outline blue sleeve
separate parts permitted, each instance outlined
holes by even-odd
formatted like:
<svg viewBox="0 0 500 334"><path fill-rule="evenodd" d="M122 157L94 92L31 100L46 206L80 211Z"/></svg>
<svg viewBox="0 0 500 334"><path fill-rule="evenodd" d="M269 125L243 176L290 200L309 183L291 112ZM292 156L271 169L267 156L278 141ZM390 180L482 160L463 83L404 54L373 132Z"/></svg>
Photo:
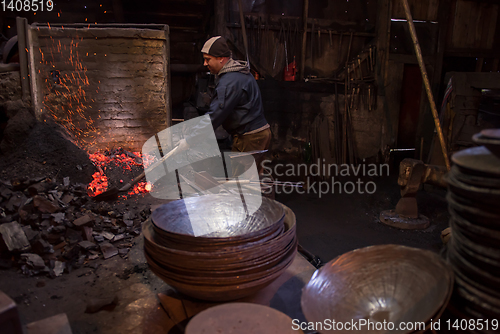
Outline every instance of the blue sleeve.
<svg viewBox="0 0 500 334"><path fill-rule="evenodd" d="M209 111L205 114L209 115L214 131L224 122L238 104L242 97L243 91L236 82L226 82L227 80L219 82L215 90L215 94L212 98ZM193 128L190 134L186 136L186 141L190 146L203 139L198 137L201 133L201 127L208 126L207 121L203 120L199 125L200 129L197 127Z"/></svg>
<svg viewBox="0 0 500 334"><path fill-rule="evenodd" d="M216 89L216 93L213 98L211 102L209 111L207 113L210 117L214 130L218 128L226 119L231 113L238 104L241 99L243 91L238 86L233 83L224 84L220 82Z"/></svg>

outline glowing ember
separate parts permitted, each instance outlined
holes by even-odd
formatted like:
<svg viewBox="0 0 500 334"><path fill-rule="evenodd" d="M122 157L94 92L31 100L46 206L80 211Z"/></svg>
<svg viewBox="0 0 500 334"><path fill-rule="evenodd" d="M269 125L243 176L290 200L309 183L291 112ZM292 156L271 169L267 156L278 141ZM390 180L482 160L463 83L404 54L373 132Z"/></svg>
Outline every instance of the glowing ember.
<svg viewBox="0 0 500 334"><path fill-rule="evenodd" d="M92 197L93 197L102 193L107 190L108 184L108 180L106 176L102 173L99 171L93 174L93 181L89 184L88 189L88 195Z"/></svg>
<svg viewBox="0 0 500 334"><path fill-rule="evenodd" d="M92 197L96 196L108 190L108 179L104 172L109 167L113 166L122 168L125 170L132 171L131 166L149 166L154 160L150 157L143 157L141 152L128 152L119 148L109 153L105 154L100 152L89 154L90 159L99 171L93 174L93 181L88 186L88 195ZM128 192L128 195L134 195L151 191L152 185L148 182L142 182L135 184L132 190ZM122 179L119 183L123 183Z"/></svg>
<svg viewBox="0 0 500 334"><path fill-rule="evenodd" d="M145 193L151 191L152 187L152 185L148 182L143 182L145 181L135 184L133 189L127 194L132 195L133 195L141 193Z"/></svg>

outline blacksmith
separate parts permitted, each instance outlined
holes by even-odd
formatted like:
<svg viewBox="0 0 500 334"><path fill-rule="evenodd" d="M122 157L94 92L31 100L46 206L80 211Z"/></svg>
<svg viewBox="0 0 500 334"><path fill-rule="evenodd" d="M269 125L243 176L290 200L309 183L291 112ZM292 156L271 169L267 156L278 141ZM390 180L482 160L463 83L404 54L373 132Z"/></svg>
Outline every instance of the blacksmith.
<svg viewBox="0 0 500 334"><path fill-rule="evenodd" d="M221 125L233 138L232 152L244 152L269 149L271 140L271 134L270 127L264 116L263 106L260 91L256 81L250 72L247 62L234 60L225 39L218 35L207 40L202 49L204 64L212 74L216 76L215 81L216 85L208 113L214 130ZM191 137L187 137L185 141L181 141L181 149L188 149ZM257 165L260 171L260 165L258 160Z"/></svg>

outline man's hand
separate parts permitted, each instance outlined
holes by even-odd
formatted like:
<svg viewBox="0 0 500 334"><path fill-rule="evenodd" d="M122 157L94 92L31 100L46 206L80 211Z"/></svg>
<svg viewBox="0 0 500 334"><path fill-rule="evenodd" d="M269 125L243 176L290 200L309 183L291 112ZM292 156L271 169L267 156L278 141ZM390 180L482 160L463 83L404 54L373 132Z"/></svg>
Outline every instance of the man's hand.
<svg viewBox="0 0 500 334"><path fill-rule="evenodd" d="M181 139L178 143L177 149L177 153L179 153L187 150L188 148L189 150L189 145L185 139Z"/></svg>

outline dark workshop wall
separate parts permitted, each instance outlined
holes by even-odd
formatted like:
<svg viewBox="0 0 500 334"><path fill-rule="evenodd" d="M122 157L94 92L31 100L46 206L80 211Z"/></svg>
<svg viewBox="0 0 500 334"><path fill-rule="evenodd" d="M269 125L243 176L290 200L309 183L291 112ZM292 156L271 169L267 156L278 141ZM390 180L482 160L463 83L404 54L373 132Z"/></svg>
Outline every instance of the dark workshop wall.
<svg viewBox="0 0 500 334"><path fill-rule="evenodd" d="M439 111L446 85L445 74L450 71L459 72L467 72L471 71L482 72L497 72L500 53L499 40L500 23L498 19L499 4L494 1L456 0L426 0L422 1L408 0L416 28L416 29L437 107ZM388 34L389 42L389 59L384 82L388 112L392 120L392 132L391 141L395 147L403 147L397 140L399 135L397 125L401 110L401 99L403 87L403 72L406 65L416 65L417 61L413 48L403 7L400 0L390 0L390 11L392 20ZM418 157L421 149L425 161L433 142L434 125L427 96L422 88L422 95L420 101L420 115L416 126L417 130L413 143ZM475 130L465 123L464 136ZM420 148L420 142L423 137L424 145Z"/></svg>
<svg viewBox="0 0 500 334"><path fill-rule="evenodd" d="M344 1L321 0L309 2L307 20L306 45L302 44L304 33L304 1L243 1L243 9L249 48L249 56L252 67L258 74L260 87L263 94L265 111L273 130L273 150L276 155L301 158L303 147L313 138L326 138L324 133L318 134L320 124L328 122L331 151L342 145L342 140L350 142L356 159L376 156L387 143L387 118L383 108L378 108L384 99L377 99L375 76L376 51L374 47L377 12L377 1L356 0ZM227 0L226 35L237 59L245 59L244 43L239 12L238 2ZM303 60L305 69L303 75L306 82L284 82L285 67L294 60L298 71ZM346 106L348 111L345 129L340 129L335 125L343 122ZM347 78L349 82L346 99L344 84ZM338 82L338 94L335 94L334 81ZM344 130L349 138L341 138ZM336 111L336 97L340 110ZM302 50L306 56L302 59ZM295 78L299 81L299 72Z"/></svg>
<svg viewBox="0 0 500 334"><path fill-rule="evenodd" d="M304 156L304 149L309 142L314 146L326 146L325 143L313 142L314 138L323 137L322 130L317 126L324 117L328 125L328 131L327 136L330 142L330 156L334 156L333 151L337 145L342 145L339 134L335 134L335 97L333 84L326 84L295 82L286 82L271 80L258 80L259 86L262 92L266 117L271 125L273 136L271 151L274 158L281 160L298 160L303 162ZM355 101L350 113L354 132L354 139L356 155L360 160L377 156L384 144L383 139L387 129L382 107L383 99L377 99L377 109L369 110L362 100ZM344 115L344 95L339 93L340 114ZM340 161L333 161L340 164Z"/></svg>

